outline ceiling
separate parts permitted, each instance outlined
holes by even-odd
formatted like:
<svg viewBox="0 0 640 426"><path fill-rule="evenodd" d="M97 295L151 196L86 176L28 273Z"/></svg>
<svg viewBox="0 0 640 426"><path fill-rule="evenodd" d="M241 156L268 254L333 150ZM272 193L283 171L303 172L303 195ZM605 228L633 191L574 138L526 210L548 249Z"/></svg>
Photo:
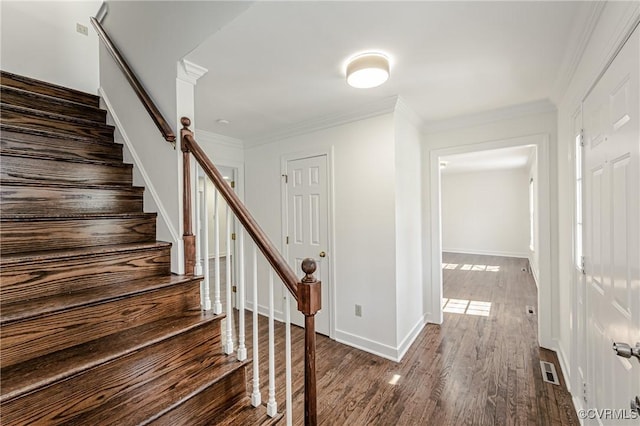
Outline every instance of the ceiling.
<svg viewBox="0 0 640 426"><path fill-rule="evenodd" d="M548 99L561 72L561 67L582 2L327 2L257 2L187 55L188 60L209 69L196 85L196 119L198 128L247 141L284 131L311 121L346 114L397 96L426 123ZM345 61L356 53L373 50L385 52L391 57L391 76L387 83L375 89L353 89L346 84L344 76ZM229 120L229 124L218 124L219 119Z"/></svg>
<svg viewBox="0 0 640 426"><path fill-rule="evenodd" d="M479 151L440 157L441 166L444 161L447 166L441 168L441 173L446 174L472 172L503 170L525 168L529 163L535 152L535 146L531 145L527 145L491 150Z"/></svg>

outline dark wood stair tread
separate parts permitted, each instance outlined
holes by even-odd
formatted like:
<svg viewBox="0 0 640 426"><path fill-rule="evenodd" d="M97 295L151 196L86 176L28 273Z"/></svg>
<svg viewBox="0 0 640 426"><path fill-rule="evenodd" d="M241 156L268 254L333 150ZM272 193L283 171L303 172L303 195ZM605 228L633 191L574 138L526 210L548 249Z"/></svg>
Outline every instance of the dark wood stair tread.
<svg viewBox="0 0 640 426"><path fill-rule="evenodd" d="M91 121L34 109L21 107L0 102L0 111L4 123L41 130L52 131L65 134L78 135L90 138L94 138L106 141L113 141L115 127L107 124L101 124Z"/></svg>
<svg viewBox="0 0 640 426"><path fill-rule="evenodd" d="M98 213L82 214L71 214L55 216L30 215L26 214L13 216L4 216L0 219L0 223L23 222L31 222L65 220L84 220L107 219L145 218L153 218L157 217L157 213L137 212L131 212L129 213L106 213L102 214Z"/></svg>
<svg viewBox="0 0 640 426"><path fill-rule="evenodd" d="M92 121L101 124L106 124L106 111L97 107L92 106L65 99L10 86L0 85L0 93L3 103L10 104L35 109L49 111L55 111L60 114Z"/></svg>
<svg viewBox="0 0 640 426"><path fill-rule="evenodd" d="M4 157L16 157L37 159L44 160L51 160L59 162L65 162L83 164L97 164L117 168L130 169L134 166L131 164L121 162L123 161L105 159L97 160L92 160L81 158L53 158L49 155L45 153L31 152L26 152L21 150L9 148L0 148L0 154Z"/></svg>
<svg viewBox="0 0 640 426"><path fill-rule="evenodd" d="M95 189L116 190L126 192L132 192L136 193L145 191L145 187L141 186L128 186L104 184L94 184L78 182L59 182L51 181L39 183L40 182L25 182L8 179L0 179L0 184L4 186L18 186L25 187L48 188L64 188L81 190L86 189Z"/></svg>
<svg viewBox="0 0 640 426"><path fill-rule="evenodd" d="M223 412L220 416L222 418L216 420L215 424L218 426L228 426L245 425L264 426L275 425L284 419L284 412L279 412L273 419L266 414L266 403L258 407L252 407L250 397L245 397Z"/></svg>
<svg viewBox="0 0 640 426"><path fill-rule="evenodd" d="M117 244L101 246L87 247L72 249L52 251L34 252L22 254L10 254L0 257L0 266L5 267L10 267L14 265L31 263L38 264L45 262L56 262L64 260L76 260L85 257L94 257L98 255L103 255L123 253L146 250L170 247L172 243L156 241L154 242L124 244Z"/></svg>
<svg viewBox="0 0 640 426"><path fill-rule="evenodd" d="M72 101L93 107L98 107L100 102L99 96L74 89L68 88L40 80L24 76L18 75L5 71L0 71L0 83L5 86L17 88L36 93L43 94Z"/></svg>
<svg viewBox="0 0 640 426"><path fill-rule="evenodd" d="M210 322L220 320L226 316L196 311L181 314L177 316L146 324L47 355L36 358L2 369L2 393L0 401L4 403L39 388L44 387L78 374L91 368L111 361Z"/></svg>
<svg viewBox="0 0 640 426"><path fill-rule="evenodd" d="M89 305L95 305L112 301L134 295L195 280L201 280L201 277L173 275L167 276L154 276L142 279L129 281L118 285L90 287L80 291L16 302L2 305L0 316L0 325L15 321L20 321L54 313L68 309Z"/></svg>
<svg viewBox="0 0 640 426"><path fill-rule="evenodd" d="M94 121L70 116L47 111L0 102L0 110L17 112L26 115L31 115L52 120L65 122L82 126L91 126L97 128L101 128L115 130L114 126L103 123L98 123Z"/></svg>
<svg viewBox="0 0 640 426"><path fill-rule="evenodd" d="M1 131L0 135L3 140L16 136L11 136L12 133L23 134L27 134L41 137L46 139L50 138L59 139L72 140L84 142L91 144L98 144L110 146L119 145L114 142L80 135L76 135L58 132L54 130L48 130L38 129L5 123L0 123L0 129Z"/></svg>

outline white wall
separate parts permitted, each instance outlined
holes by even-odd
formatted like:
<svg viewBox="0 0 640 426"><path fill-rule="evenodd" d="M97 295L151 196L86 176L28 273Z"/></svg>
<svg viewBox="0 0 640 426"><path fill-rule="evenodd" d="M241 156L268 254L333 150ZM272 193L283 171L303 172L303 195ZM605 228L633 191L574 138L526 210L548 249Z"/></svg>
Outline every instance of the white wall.
<svg viewBox="0 0 640 426"><path fill-rule="evenodd" d="M528 175L526 168L504 170L454 173L443 172L441 176L442 247L443 251L452 252L518 257L527 258L529 242Z"/></svg>
<svg viewBox="0 0 640 426"><path fill-rule="evenodd" d="M392 358L397 357L396 334L396 234L395 204L396 174L393 113L380 116L282 140L278 142L247 148L245 154L246 204L274 243L281 243L281 182L280 169L282 156L295 153L333 151L333 165L334 191L333 195L335 240L331 259L335 273L335 336L337 340ZM362 305L362 317L355 317L354 304Z"/></svg>
<svg viewBox="0 0 640 426"><path fill-rule="evenodd" d="M89 21L89 17L95 15L101 4L101 0L92 1L0 1L1 29L0 66L5 71L95 94L99 86L98 38ZM76 22L88 27L88 36L82 35L76 31Z"/></svg>
<svg viewBox="0 0 640 426"><path fill-rule="evenodd" d="M589 89L621 43L624 36L640 17L640 4L636 2L607 2L587 43L583 53L576 65L575 72L558 104L558 134L557 157L558 161L559 243L559 282L561 283L559 295L559 314L558 354L577 408L582 404L582 379L577 361L577 351L582 350L587 346L578 340L576 329L577 316L575 301L573 254L574 168L575 115L580 113L580 106Z"/></svg>
<svg viewBox="0 0 640 426"><path fill-rule="evenodd" d="M412 113L400 100L394 116L395 134L395 217L396 249L395 260L396 266L397 344L401 357L425 324L423 300L422 264L421 202L422 190L420 177L421 173L420 153L421 147L421 137L420 132L412 119Z"/></svg>

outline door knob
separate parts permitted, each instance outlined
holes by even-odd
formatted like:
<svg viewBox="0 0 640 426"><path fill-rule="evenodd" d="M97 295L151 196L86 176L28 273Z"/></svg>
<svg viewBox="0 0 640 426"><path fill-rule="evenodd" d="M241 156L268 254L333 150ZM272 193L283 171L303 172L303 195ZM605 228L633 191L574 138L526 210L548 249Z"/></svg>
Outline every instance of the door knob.
<svg viewBox="0 0 640 426"><path fill-rule="evenodd" d="M326 253L323 251L322 250L319 254L319 257L324 258L326 257Z"/></svg>
<svg viewBox="0 0 640 426"><path fill-rule="evenodd" d="M631 347L629 344L621 342L614 342L613 345L613 349L616 353L616 355L621 357L626 358L636 357L640 362L640 342L636 343L636 347Z"/></svg>

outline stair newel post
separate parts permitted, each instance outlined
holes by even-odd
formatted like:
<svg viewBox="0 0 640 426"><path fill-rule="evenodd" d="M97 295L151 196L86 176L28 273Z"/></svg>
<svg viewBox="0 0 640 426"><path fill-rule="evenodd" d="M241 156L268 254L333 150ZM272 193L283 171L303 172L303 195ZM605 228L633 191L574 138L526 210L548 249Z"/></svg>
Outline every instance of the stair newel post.
<svg viewBox="0 0 640 426"><path fill-rule="evenodd" d="M304 314L305 318L305 403L304 410L305 426L313 426L317 425L317 410L316 377L315 358L316 350L315 315L321 308L321 282L317 280L313 275L317 267L315 260L307 258L302 261L302 269L306 275L301 281L298 286L298 310Z"/></svg>
<svg viewBox="0 0 640 426"><path fill-rule="evenodd" d="M189 128L191 121L188 117L181 117L181 123L183 127L181 130L181 149L183 153L183 236L184 252L185 274L193 274L195 269L195 261L196 253L195 236L192 229L192 209L191 186L191 181L190 150L187 135L193 135Z"/></svg>

